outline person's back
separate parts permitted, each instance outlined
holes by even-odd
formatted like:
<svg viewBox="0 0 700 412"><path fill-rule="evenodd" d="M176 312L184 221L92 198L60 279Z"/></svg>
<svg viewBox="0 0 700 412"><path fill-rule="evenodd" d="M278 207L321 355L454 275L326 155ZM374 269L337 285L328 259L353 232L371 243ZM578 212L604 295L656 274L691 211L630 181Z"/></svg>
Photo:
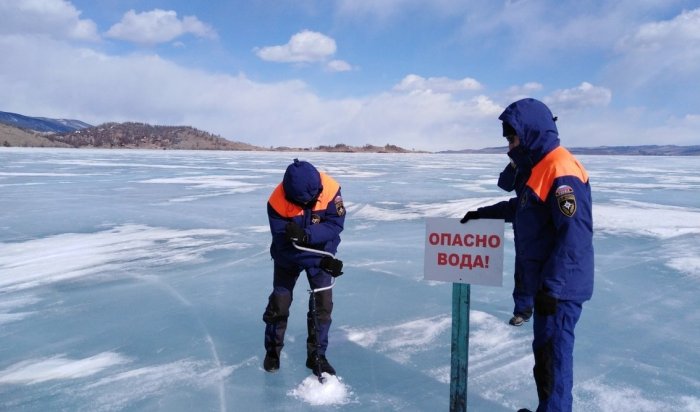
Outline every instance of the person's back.
<svg viewBox="0 0 700 412"><path fill-rule="evenodd" d="M513 103L499 116L505 129L513 130L507 137L509 141L509 155L520 168L531 170L517 206L515 219L517 227L516 252L520 263L526 292L534 295L533 351L535 362L533 373L537 387L539 402L538 411L571 411L572 406L574 330L582 311L582 304L592 296L594 279L593 252L592 198L588 174L579 161L560 144L554 117L548 107L535 99L524 99Z"/></svg>
<svg viewBox="0 0 700 412"><path fill-rule="evenodd" d="M519 146L510 151L519 152L514 158L525 164L519 167L530 168L530 175L523 190L515 217L517 229L516 251L525 264L532 267L525 269L532 273L538 273L538 277L528 276L527 290L533 294L543 289L557 299L583 301L590 299L593 287L592 203L588 174L578 160L560 145L555 121L547 107L535 99L524 99L512 104L500 117L501 121L514 123L513 128L525 137L519 137Z"/></svg>

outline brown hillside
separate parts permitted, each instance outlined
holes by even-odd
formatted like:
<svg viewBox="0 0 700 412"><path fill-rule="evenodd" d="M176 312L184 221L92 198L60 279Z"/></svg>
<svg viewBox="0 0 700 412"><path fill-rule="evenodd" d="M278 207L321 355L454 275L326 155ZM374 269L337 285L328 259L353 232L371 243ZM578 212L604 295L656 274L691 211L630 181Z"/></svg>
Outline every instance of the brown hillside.
<svg viewBox="0 0 700 412"><path fill-rule="evenodd" d="M71 132L56 134L41 134L0 123L0 146L29 147L51 147L149 149L205 150L260 151L301 151L324 152L369 153L409 153L414 152L394 145L374 146L369 144L362 146L350 146L342 143L331 146L320 146L312 148L273 147L265 148L246 143L231 141L210 133L187 126L155 126L143 123L128 122L124 123L107 123Z"/></svg>
<svg viewBox="0 0 700 412"><path fill-rule="evenodd" d="M0 146L9 147L71 147L64 143L51 141L44 135L22 129L12 126L0 123Z"/></svg>
<svg viewBox="0 0 700 412"><path fill-rule="evenodd" d="M48 138L54 141L65 143L73 147L109 148L171 149L188 150L264 150L258 147L245 143L230 141L215 135L187 126L155 126L142 123L126 122L128 123L107 123L96 126L67 133L53 135Z"/></svg>

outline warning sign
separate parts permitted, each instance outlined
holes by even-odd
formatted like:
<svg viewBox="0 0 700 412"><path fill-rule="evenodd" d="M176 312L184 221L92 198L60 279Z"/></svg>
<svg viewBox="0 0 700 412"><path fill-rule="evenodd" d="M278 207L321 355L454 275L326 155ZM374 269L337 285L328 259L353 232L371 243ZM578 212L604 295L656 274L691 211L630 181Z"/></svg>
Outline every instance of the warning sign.
<svg viewBox="0 0 700 412"><path fill-rule="evenodd" d="M471 220L462 225L457 218L427 218L424 263L424 279L430 280L491 286L502 286L504 235L505 222L501 219L483 219Z"/></svg>

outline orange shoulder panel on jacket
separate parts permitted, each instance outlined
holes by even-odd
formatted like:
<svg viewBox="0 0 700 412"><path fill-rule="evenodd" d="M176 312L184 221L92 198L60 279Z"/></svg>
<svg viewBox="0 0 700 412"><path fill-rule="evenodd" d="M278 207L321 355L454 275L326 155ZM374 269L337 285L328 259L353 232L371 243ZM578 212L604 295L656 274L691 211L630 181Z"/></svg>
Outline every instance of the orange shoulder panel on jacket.
<svg viewBox="0 0 700 412"><path fill-rule="evenodd" d="M272 193L268 201L268 202L272 207L279 215L283 217L288 218L304 214L302 208L287 200L285 194L282 184L280 183L275 189Z"/></svg>
<svg viewBox="0 0 700 412"><path fill-rule="evenodd" d="M588 174L582 165L566 148L559 146L544 157L533 169L530 177L527 182L527 186L531 188L541 201L545 201L548 195L554 180L559 177L566 176L571 176L576 177L584 183L588 182Z"/></svg>
<svg viewBox="0 0 700 412"><path fill-rule="evenodd" d="M303 209L299 206L287 200L281 182L272 193L268 201L274 210L282 217L288 218L303 215ZM341 186L331 177L322 172L320 173L323 190L313 210L325 209L330 203L334 201L334 197Z"/></svg>
<svg viewBox="0 0 700 412"><path fill-rule="evenodd" d="M330 203L334 201L334 197L340 188L339 183L331 177L324 173L320 171L321 178L321 182L323 190L313 210L326 209Z"/></svg>

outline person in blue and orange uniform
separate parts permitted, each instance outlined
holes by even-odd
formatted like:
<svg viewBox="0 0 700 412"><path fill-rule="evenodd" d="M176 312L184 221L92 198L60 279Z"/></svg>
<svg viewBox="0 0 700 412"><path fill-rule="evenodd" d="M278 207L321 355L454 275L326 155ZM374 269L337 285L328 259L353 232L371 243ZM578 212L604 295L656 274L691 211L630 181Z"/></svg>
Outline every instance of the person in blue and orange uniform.
<svg viewBox="0 0 700 412"><path fill-rule="evenodd" d="M492 205L482 207L466 213L460 222L464 224L470 220L481 219L504 219L507 223L512 223L515 241L517 242L517 224L515 218L519 198L522 193L531 171L527 169L521 169L512 160L499 175L498 186L509 193L515 190L516 196L506 201L502 201ZM508 322L513 326L521 326L525 322L529 321L533 312L533 296L525 290L522 278L522 264L516 252L515 260L514 285L512 295L514 303L513 315Z"/></svg>
<svg viewBox="0 0 700 412"><path fill-rule="evenodd" d="M295 160L287 167L282 182L274 189L267 203L267 210L272 237L270 252L274 262L273 289L262 319L266 323L264 345L267 352L262 366L269 372L276 372L280 366L280 356L283 346L290 306L293 298L293 289L301 272L305 271L312 290L330 286L334 278L342 274L342 261L322 254L296 249L294 243L307 249L315 249L335 255L341 239L339 235L343 231L346 211L344 206L339 183L327 174L319 172L310 162ZM312 312L312 295L309 299L307 350L306 366L320 377L324 372L332 375L336 373L326 357L333 304L331 288L314 293L316 320Z"/></svg>
<svg viewBox="0 0 700 412"><path fill-rule="evenodd" d="M527 98L511 103L499 117L509 144L509 156L520 169L531 171L519 200L515 214L518 234L515 244L517 256L521 264L523 286L526 292L534 296L533 349L535 364L533 370L539 401L537 412L572 410L574 330L582 312L582 304L592 297L594 282L594 261L591 187L587 171L575 157L561 145L554 117L548 107L538 100Z"/></svg>

